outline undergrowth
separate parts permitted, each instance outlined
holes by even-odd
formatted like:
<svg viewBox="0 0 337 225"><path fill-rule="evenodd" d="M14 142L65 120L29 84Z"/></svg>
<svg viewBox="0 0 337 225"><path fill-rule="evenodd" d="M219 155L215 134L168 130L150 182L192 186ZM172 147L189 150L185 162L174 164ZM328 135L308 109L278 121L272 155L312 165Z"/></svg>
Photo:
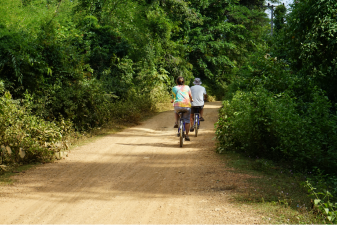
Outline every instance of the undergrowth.
<svg viewBox="0 0 337 225"><path fill-rule="evenodd" d="M49 120L40 115L40 116L33 112L32 101L29 99L24 99L14 100L9 92L2 89L2 95L0 98L0 174L6 171L10 171L23 164L39 162L44 162L53 161L55 152L69 149L70 145L77 143L87 138L92 136L106 133L112 130L118 130L126 126L134 124L138 124L144 119L161 110L167 109L167 104L163 101L167 100L168 96L162 96L158 95L154 100L145 95L138 95L134 94L124 101L105 101L104 104L96 104L100 109L92 109L88 114L94 114L98 111L105 111L97 116L102 122L98 123L93 126L87 126L86 129L77 129L76 124L69 119L65 120L62 116L57 119ZM24 156L20 155L24 151Z"/></svg>
<svg viewBox="0 0 337 225"><path fill-rule="evenodd" d="M12 176L18 173L25 173L26 170L36 167L39 164L35 163L30 163L32 164L20 165L13 165L13 166L9 172L4 173L0 173L0 185L12 185L15 181L16 180L12 178Z"/></svg>
<svg viewBox="0 0 337 225"><path fill-rule="evenodd" d="M275 223L290 224L319 224L328 222L316 211L307 189L304 184L309 174L300 173L296 173L290 169L285 165L275 163L269 160L253 158L240 153L232 152L225 152L228 167L234 167L238 173L248 173L254 175L249 179L247 180L248 184L246 189L236 194L235 199L239 202L253 205L261 214L264 221L271 224Z"/></svg>

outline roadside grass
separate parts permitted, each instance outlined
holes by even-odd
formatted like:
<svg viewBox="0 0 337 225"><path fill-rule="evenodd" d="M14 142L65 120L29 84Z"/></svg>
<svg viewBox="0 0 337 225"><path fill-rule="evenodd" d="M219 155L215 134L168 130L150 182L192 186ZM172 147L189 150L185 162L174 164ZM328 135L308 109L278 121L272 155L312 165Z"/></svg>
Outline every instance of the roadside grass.
<svg viewBox="0 0 337 225"><path fill-rule="evenodd" d="M267 223L272 224L320 224L324 223L324 219L314 213L311 200L308 196L308 192L302 185L306 180L306 175L299 173L294 173L284 165L278 165L269 160L261 159L252 159L242 154L233 152L227 152L223 154L223 160L225 160L228 167L235 168L237 173L247 173L255 176L247 180L248 184L248 188L235 194L234 198L236 202L253 205L256 210L262 215L262 219Z"/></svg>
<svg viewBox="0 0 337 225"><path fill-rule="evenodd" d="M131 122L124 122L120 123L112 122L105 125L101 127L95 128L85 132L74 132L69 135L67 139L67 143L70 144L68 151L70 151L76 148L100 139L104 137L109 134L114 134L123 130L139 124L139 122L135 122L129 121ZM10 177L19 173L23 173L28 170L42 164L47 163L54 163L54 159L49 161L36 163L25 164L23 165L14 164L7 167L6 171L1 171L0 176L0 186L11 185L16 181ZM168 103L158 103L155 111L143 113L140 122L142 122L162 112L174 109L173 108L172 105L168 100Z"/></svg>
<svg viewBox="0 0 337 225"><path fill-rule="evenodd" d="M134 123L129 123L127 124L110 124L100 129L94 129L88 132L78 133L72 133L68 138L68 143L71 144L68 150L70 151L76 148L100 139L104 137L108 134L113 134L122 131L122 130L135 125ZM1 171L0 178L0 186L12 185L16 180L11 178L11 177L19 173L24 173L29 170L38 166L45 163L52 163L58 160L55 159L48 161L21 165L16 164L7 167L6 171Z"/></svg>
<svg viewBox="0 0 337 225"><path fill-rule="evenodd" d="M142 115L142 119L141 117L140 122L131 122L133 121L128 122L124 122L120 123L112 122L102 127L96 128L93 129L87 132L79 133L74 133L70 136L68 142L72 144L71 145L70 150L75 148L81 146L99 139L107 135L108 134L114 134L123 130L139 124L144 121L160 113L165 111L172 110L173 108L171 103L157 103L156 111L152 112L147 112L143 114Z"/></svg>
<svg viewBox="0 0 337 225"><path fill-rule="evenodd" d="M206 102L215 102L217 100L216 97L217 96L208 95Z"/></svg>
<svg viewBox="0 0 337 225"><path fill-rule="evenodd" d="M15 181L15 180L11 178L12 176L17 174L20 173L25 173L25 171L30 170L28 169L35 168L39 163L37 164L27 164L16 167L11 168L9 171L4 173L0 175L0 186L12 185Z"/></svg>
<svg viewBox="0 0 337 225"><path fill-rule="evenodd" d="M114 124L110 124L100 129L96 128L88 132L81 133L77 132L72 133L68 138L68 143L71 144L68 150L70 151L77 147L79 147L97 140L109 134L113 134L123 130L124 129L136 124L128 123L130 124L120 124L118 125ZM6 168L7 171L1 171L0 178L0 186L12 185L16 180L11 178L11 177L19 173L23 173L42 164L48 163L52 163L57 160L55 159L44 162L31 163L22 165L15 164L11 165Z"/></svg>
<svg viewBox="0 0 337 225"><path fill-rule="evenodd" d="M167 102L163 102L159 103L156 104L156 112L158 112L158 113L170 110L173 110L173 103L170 103L170 99L168 99Z"/></svg>

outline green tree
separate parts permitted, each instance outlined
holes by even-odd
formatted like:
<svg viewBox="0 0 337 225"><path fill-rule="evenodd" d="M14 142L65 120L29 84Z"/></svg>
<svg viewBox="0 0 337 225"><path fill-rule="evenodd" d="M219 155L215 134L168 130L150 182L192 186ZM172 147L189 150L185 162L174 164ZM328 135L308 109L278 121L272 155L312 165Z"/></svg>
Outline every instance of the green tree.
<svg viewBox="0 0 337 225"><path fill-rule="evenodd" d="M275 18L274 20L275 26L275 28L274 28L276 32L284 27L285 23L285 18L287 10L285 6L283 5L278 5L275 10L274 13Z"/></svg>
<svg viewBox="0 0 337 225"><path fill-rule="evenodd" d="M293 70L298 72L310 82L326 91L329 98L335 102L337 102L337 95L335 91L335 88L337 84L337 54L336 50L337 44L335 36L337 35L337 19L336 14L337 2L332 0L324 0L320 1L308 0L300 0L292 5L292 9L287 18L287 25L284 38L285 52L286 59L290 61Z"/></svg>

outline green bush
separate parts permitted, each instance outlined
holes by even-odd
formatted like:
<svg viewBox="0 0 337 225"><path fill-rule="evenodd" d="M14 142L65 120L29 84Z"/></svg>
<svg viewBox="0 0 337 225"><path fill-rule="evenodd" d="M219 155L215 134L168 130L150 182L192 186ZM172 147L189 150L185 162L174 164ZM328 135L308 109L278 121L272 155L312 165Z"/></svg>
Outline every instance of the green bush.
<svg viewBox="0 0 337 225"><path fill-rule="evenodd" d="M150 96L145 94L144 95L132 94L127 100L123 101L119 101L113 104L111 108L110 107L111 113L111 119L116 123L134 123L138 124L145 116L152 114L155 110L155 105Z"/></svg>
<svg viewBox="0 0 337 225"><path fill-rule="evenodd" d="M271 148L276 148L277 142L273 128L272 117L270 110L278 106L275 102L271 93L260 89L253 92L247 92L237 91L232 100L230 101L227 100L223 102L223 107L220 111L220 115L217 124L217 130L216 134L220 144L219 152L226 150L235 150L248 152L251 156L269 154Z"/></svg>
<svg viewBox="0 0 337 225"><path fill-rule="evenodd" d="M319 213L321 215L329 222L333 224L337 221L337 204L336 202L332 202L333 197L334 197L329 191L325 190L321 192L317 192L315 187L308 181L306 181L305 185L308 189L310 196L314 198L313 203L313 209Z"/></svg>
<svg viewBox="0 0 337 225"><path fill-rule="evenodd" d="M116 95L107 93L105 91L104 85L99 80L94 79L90 80L84 80L79 82L71 83L67 85L64 84L59 86L55 85L50 88L32 95L26 94L27 105L31 108L35 115L38 115L50 121L59 120L59 118L67 118L72 121L76 130L81 131L89 130L95 127L99 127L111 122L117 123L124 122L137 123L143 118L142 113L148 114L155 111L155 104L157 100L152 98L150 93L146 94L138 94L134 93L130 90L127 98L119 99Z"/></svg>
<svg viewBox="0 0 337 225"><path fill-rule="evenodd" d="M39 161L49 159L54 151L60 149L59 144L68 133L72 131L71 127L72 123L62 120L57 124L53 122L48 122L37 116L32 115L30 111L17 100L13 100L9 92L5 92L3 96L0 97L0 107L2 116L0 116L0 147L8 146L12 149L12 154L10 154L2 148L0 151L2 156L4 157L3 162L5 163L10 163L24 161ZM26 154L25 158L21 159L19 156L19 151L20 149L24 150Z"/></svg>
<svg viewBox="0 0 337 225"><path fill-rule="evenodd" d="M255 87L260 86L272 93L276 94L284 92L288 92L290 94L298 96L302 96L307 94L311 92L308 88L309 83L305 79L300 77L296 74L291 71L289 65L286 61L277 59L277 57L272 57L268 54L261 52L257 52L252 54L246 62L239 70L233 71L235 74L232 79L230 85L228 86L227 99L231 99L237 90L252 91Z"/></svg>
<svg viewBox="0 0 337 225"><path fill-rule="evenodd" d="M101 83L94 79L84 82L74 83L68 86L55 86L46 91L44 96L40 93L40 98L36 93L32 95L25 93L25 99L17 100L13 100L11 95L7 90L5 93L4 83L0 80L0 94L4 93L0 98L0 154L2 161L5 165L11 165L21 162L44 161L52 159L53 153L60 150L65 146L64 142L77 131L86 131L96 127L107 126L112 123L117 124L122 124L129 123L138 124L144 117L152 114L156 109L155 104L160 93L153 99L150 94L139 94L135 92L130 92L129 97L126 99L116 101L115 96L107 94L103 91ZM22 159L20 156L20 150L25 150L26 156ZM11 148L11 154L6 150L6 146ZM64 117L68 118L66 121Z"/></svg>
<svg viewBox="0 0 337 225"><path fill-rule="evenodd" d="M102 83L95 79L90 80L84 79L82 81L72 82L55 85L45 88L38 92L33 93L32 95L26 94L26 98L30 99L30 106L34 114L41 116L47 120L58 120L61 116L69 119L73 122L76 129L81 131L92 128L96 126L100 126L109 120L109 108L116 96L105 92Z"/></svg>
<svg viewBox="0 0 337 225"><path fill-rule="evenodd" d="M241 151L245 152L251 156L265 157L277 160L283 159L285 161L292 162L294 167L301 168L306 168L316 166L329 170L336 170L337 166L337 139L336 135L337 129L337 116L330 113L331 104L318 90L312 90L312 102L300 103L294 98L285 93L273 94L262 88L257 88L252 91L246 92L238 91L231 101L224 101L224 106L220 113L220 117L218 122L217 137L220 143L219 151L232 150Z"/></svg>

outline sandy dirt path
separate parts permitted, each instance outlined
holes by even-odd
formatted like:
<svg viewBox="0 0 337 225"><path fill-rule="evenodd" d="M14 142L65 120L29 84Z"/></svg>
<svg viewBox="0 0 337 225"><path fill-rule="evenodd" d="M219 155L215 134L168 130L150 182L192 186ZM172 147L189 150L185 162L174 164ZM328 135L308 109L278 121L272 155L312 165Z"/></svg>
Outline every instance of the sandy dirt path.
<svg viewBox="0 0 337 225"><path fill-rule="evenodd" d="M12 186L0 186L0 223L12 224L134 224L142 223L149 224L228 224L259 223L261 217L255 213L251 206L232 203L231 199L234 192L245 186L245 181L248 175L236 173L224 166L220 156L214 152L214 124L217 120L220 101L205 105L205 122L202 122L198 138L190 134L191 141L184 144L183 148L179 148L179 139L175 135L176 131L173 127L173 111L165 112L157 115L146 121L141 125L126 129L119 133L105 136L93 142L74 149L65 160L39 166L14 177L17 181Z"/></svg>

